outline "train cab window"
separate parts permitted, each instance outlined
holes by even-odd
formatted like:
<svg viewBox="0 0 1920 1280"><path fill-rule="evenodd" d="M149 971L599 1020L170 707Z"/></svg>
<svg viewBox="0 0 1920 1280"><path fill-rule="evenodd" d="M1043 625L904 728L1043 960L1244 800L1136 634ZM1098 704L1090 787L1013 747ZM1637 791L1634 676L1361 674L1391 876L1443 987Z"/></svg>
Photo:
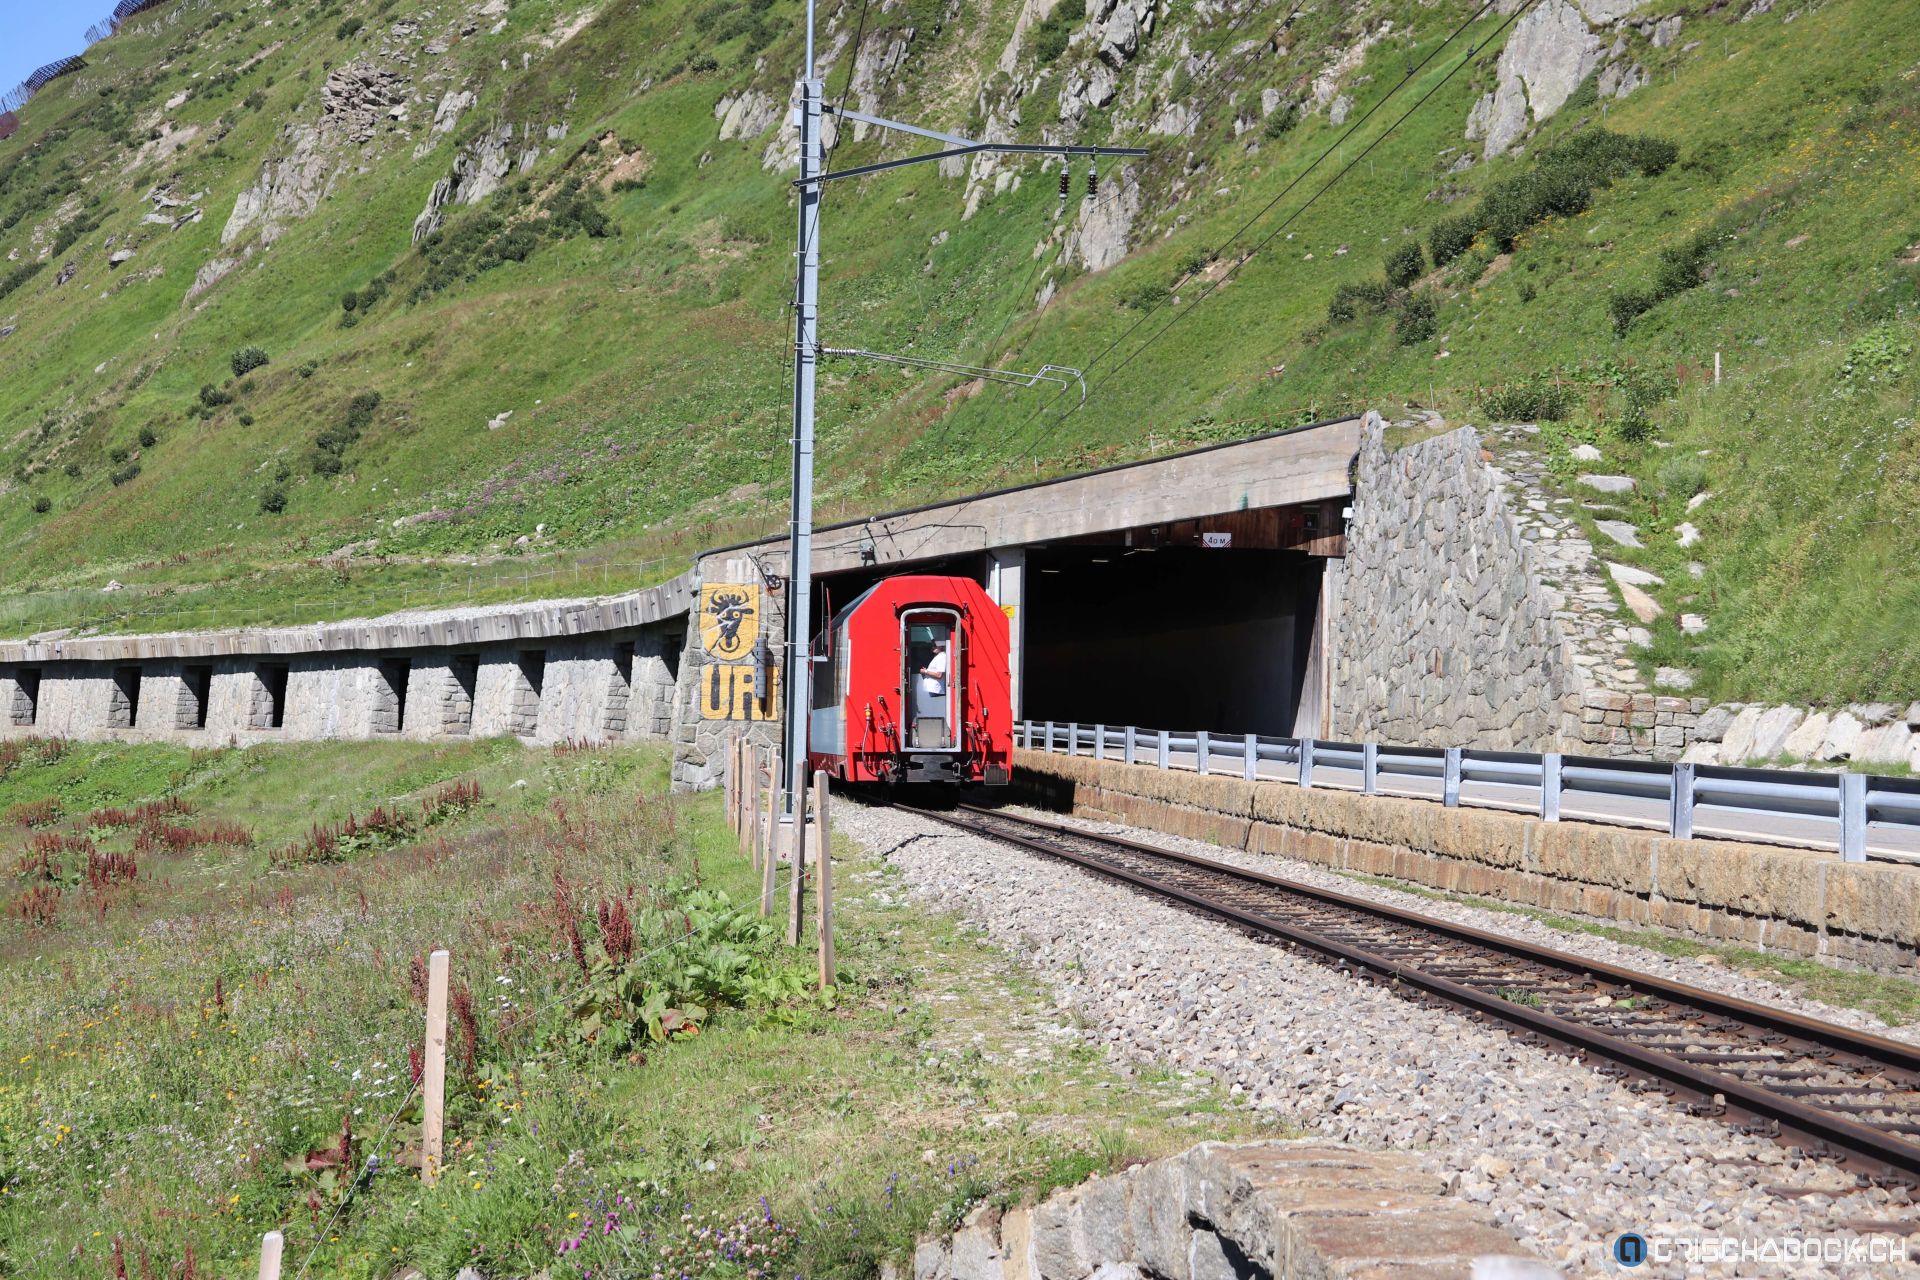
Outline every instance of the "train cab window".
<svg viewBox="0 0 1920 1280"><path fill-rule="evenodd" d="M904 621L904 656L911 711L910 747L922 749L950 749L956 745L959 682L955 678L960 670L955 618L947 614L909 614Z"/></svg>

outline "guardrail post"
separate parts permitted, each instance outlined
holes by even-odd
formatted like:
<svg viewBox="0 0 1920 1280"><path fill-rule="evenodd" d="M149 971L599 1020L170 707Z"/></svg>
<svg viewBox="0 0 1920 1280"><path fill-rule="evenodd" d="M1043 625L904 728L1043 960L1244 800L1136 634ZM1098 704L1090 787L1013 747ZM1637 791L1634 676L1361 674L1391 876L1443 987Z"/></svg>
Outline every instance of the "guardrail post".
<svg viewBox="0 0 1920 1280"><path fill-rule="evenodd" d="M1125 764L1132 765L1136 763L1137 745L1137 728L1130 725L1124 728L1123 735L1123 759Z"/></svg>
<svg viewBox="0 0 1920 1280"><path fill-rule="evenodd" d="M1670 834L1676 838L1691 838L1693 833L1694 790L1696 766L1690 762L1676 762L1672 767L1672 781L1669 824Z"/></svg>
<svg viewBox="0 0 1920 1280"><path fill-rule="evenodd" d="M1314 748L1314 739L1310 737L1302 737L1299 741L1298 776L1298 785L1304 788L1310 788L1312 783Z"/></svg>
<svg viewBox="0 0 1920 1280"><path fill-rule="evenodd" d="M1079 743L1078 736L1080 727L1077 722L1071 722L1067 729L1067 755L1072 756L1077 756Z"/></svg>
<svg viewBox="0 0 1920 1280"><path fill-rule="evenodd" d="M1362 793L1366 795L1374 795L1378 793L1378 743L1369 741L1362 744Z"/></svg>
<svg viewBox="0 0 1920 1280"><path fill-rule="evenodd" d="M1045 750L1050 753L1055 752L1055 722L1047 721L1045 727Z"/></svg>
<svg viewBox="0 0 1920 1280"><path fill-rule="evenodd" d="M1163 729L1158 731L1157 752L1157 767L1162 770L1170 768L1170 751L1169 732Z"/></svg>
<svg viewBox="0 0 1920 1280"><path fill-rule="evenodd" d="M1866 774L1844 773L1839 776L1840 851L1844 862L1866 862L1866 841L1868 818L1867 790L1869 778Z"/></svg>
<svg viewBox="0 0 1920 1280"><path fill-rule="evenodd" d="M1196 762L1197 772L1204 775L1209 771L1209 756L1210 752L1209 735L1207 731L1196 731Z"/></svg>
<svg viewBox="0 0 1920 1280"><path fill-rule="evenodd" d="M1033 724L1031 720L1022 720L1019 732L1020 744L1023 749L1031 750L1032 746Z"/></svg>
<svg viewBox="0 0 1920 1280"><path fill-rule="evenodd" d="M1542 775L1541 780L1540 816L1544 821L1556 822L1560 820L1562 780L1562 753L1544 753L1541 758Z"/></svg>
<svg viewBox="0 0 1920 1280"><path fill-rule="evenodd" d="M1097 724L1094 728L1094 758L1099 761L1104 761L1105 741L1105 724Z"/></svg>
<svg viewBox="0 0 1920 1280"><path fill-rule="evenodd" d="M1445 807L1458 807L1460 794L1462 769L1462 748L1456 747L1444 748L1443 803Z"/></svg>
<svg viewBox="0 0 1920 1280"><path fill-rule="evenodd" d="M1244 736L1243 761L1243 777L1248 780L1254 780L1257 776L1258 752L1258 744L1257 735L1249 733Z"/></svg>

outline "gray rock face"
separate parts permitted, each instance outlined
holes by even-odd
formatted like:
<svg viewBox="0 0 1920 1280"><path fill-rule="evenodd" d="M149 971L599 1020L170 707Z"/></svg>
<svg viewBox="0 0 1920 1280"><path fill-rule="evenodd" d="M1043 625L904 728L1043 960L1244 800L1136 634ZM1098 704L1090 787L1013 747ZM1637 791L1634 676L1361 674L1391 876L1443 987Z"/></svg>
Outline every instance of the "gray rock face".
<svg viewBox="0 0 1920 1280"><path fill-rule="evenodd" d="M1644 544L1639 540L1637 528L1629 522L1612 520L1595 521L1595 527L1604 535L1619 545L1637 549L1643 548Z"/></svg>
<svg viewBox="0 0 1920 1280"><path fill-rule="evenodd" d="M1903 765L1908 763L1913 746L1913 734L1903 721L1865 731L1860 735L1852 760L1871 765Z"/></svg>
<svg viewBox="0 0 1920 1280"><path fill-rule="evenodd" d="M238 260L230 258L216 258L203 265L196 273L194 281L186 293L185 300L189 302L214 286L238 265Z"/></svg>
<svg viewBox="0 0 1920 1280"><path fill-rule="evenodd" d="M1157 7L1156 0L1097 0L1090 8L1090 21L1087 39L1102 60L1115 69L1122 67L1137 51L1142 41L1154 28Z"/></svg>
<svg viewBox="0 0 1920 1280"><path fill-rule="evenodd" d="M749 89L738 95L725 95L715 104L714 113L720 121L719 137L721 141L757 138L778 121L780 114L779 104L769 95L757 89Z"/></svg>
<svg viewBox="0 0 1920 1280"><path fill-rule="evenodd" d="M1819 758L1826 761L1839 762L1850 759L1857 746L1864 727L1855 716L1846 711L1841 711L1830 718L1827 730L1816 750Z"/></svg>
<svg viewBox="0 0 1920 1280"><path fill-rule="evenodd" d="M864 40L856 51L854 65L848 89L857 100L858 107L866 112L879 114L880 95L905 63L914 32L912 27L872 36ZM852 136L857 141L865 138L873 126L855 121L852 127Z"/></svg>
<svg viewBox="0 0 1920 1280"><path fill-rule="evenodd" d="M1770 760L1783 754L1788 739L1805 719L1805 713L1799 708L1782 706L1766 710L1758 717L1747 753L1747 758ZM1730 758L1729 763L1738 763Z"/></svg>
<svg viewBox="0 0 1920 1280"><path fill-rule="evenodd" d="M259 179L239 196L220 239L223 246L232 243L258 225L261 242L269 245L289 223L308 216L333 187L335 155L347 145L364 145L372 141L397 108L405 107L408 91L408 80L360 60L333 69L323 87L320 120L314 125L289 124L282 134L285 153L264 163Z"/></svg>
<svg viewBox="0 0 1920 1280"><path fill-rule="evenodd" d="M1117 194L1082 200L1076 254L1087 271L1100 271L1120 261L1128 253L1130 232L1141 205L1141 193L1135 169L1129 166L1106 180L1119 186Z"/></svg>
<svg viewBox="0 0 1920 1280"><path fill-rule="evenodd" d="M1631 492L1637 487L1632 477L1611 475L1581 474L1577 476L1577 483L1603 493L1616 494Z"/></svg>
<svg viewBox="0 0 1920 1280"><path fill-rule="evenodd" d="M1803 760L1815 757L1827 735L1831 721L1828 714L1816 711L1809 715L1785 740L1782 746L1782 754L1797 760Z"/></svg>
<svg viewBox="0 0 1920 1280"><path fill-rule="evenodd" d="M1708 743L1719 743L1724 739L1739 710L1738 706L1723 705L1710 708L1702 714L1694 727L1691 735L1695 742Z"/></svg>
<svg viewBox="0 0 1920 1280"><path fill-rule="evenodd" d="M1484 141L1484 153L1491 158L1510 149L1523 135L1530 115L1535 124L1555 114L1582 82L1598 66L1603 44L1589 27L1587 18L1567 0L1545 0L1527 12L1513 27L1498 63L1498 86L1475 106L1467 124L1467 137Z"/></svg>

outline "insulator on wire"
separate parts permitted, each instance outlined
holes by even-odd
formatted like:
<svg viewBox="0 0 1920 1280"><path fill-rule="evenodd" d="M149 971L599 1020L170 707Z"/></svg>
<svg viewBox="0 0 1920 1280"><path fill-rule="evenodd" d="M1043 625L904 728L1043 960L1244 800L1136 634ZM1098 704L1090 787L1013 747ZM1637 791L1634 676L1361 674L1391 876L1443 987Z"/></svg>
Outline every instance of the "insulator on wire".
<svg viewBox="0 0 1920 1280"><path fill-rule="evenodd" d="M1097 195L1098 181L1097 167L1096 163L1090 160L1087 176L1086 191L1087 197L1091 199Z"/></svg>
<svg viewBox="0 0 1920 1280"><path fill-rule="evenodd" d="M1059 187L1059 198L1063 203L1068 199L1070 192L1070 165L1063 156Z"/></svg>

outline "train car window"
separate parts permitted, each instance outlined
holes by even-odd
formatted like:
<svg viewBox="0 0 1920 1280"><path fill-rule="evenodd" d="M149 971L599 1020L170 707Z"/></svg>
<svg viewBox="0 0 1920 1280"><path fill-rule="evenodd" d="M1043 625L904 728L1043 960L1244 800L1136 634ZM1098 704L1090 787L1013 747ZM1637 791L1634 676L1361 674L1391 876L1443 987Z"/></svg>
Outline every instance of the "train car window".
<svg viewBox="0 0 1920 1280"><path fill-rule="evenodd" d="M954 746L952 708L957 654L953 651L954 624L947 616L909 616L905 629L905 665L912 710L912 746L924 749L946 749Z"/></svg>

